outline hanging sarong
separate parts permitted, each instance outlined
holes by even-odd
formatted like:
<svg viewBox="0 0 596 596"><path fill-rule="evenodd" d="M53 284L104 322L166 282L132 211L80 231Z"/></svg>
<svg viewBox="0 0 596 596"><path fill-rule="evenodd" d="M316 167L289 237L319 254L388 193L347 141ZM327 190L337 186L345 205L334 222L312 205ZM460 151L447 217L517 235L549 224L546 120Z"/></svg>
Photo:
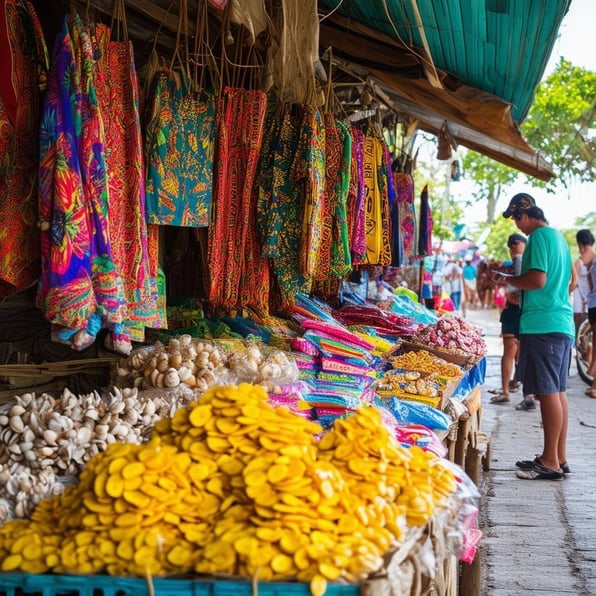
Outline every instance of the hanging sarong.
<svg viewBox="0 0 596 596"><path fill-rule="evenodd" d="M352 166L350 172L350 186L347 203L348 215L348 223L350 234L350 245L353 264L365 263L366 247L365 220L366 216L365 208L366 208L364 177L364 133L357 127L351 127L352 145Z"/></svg>
<svg viewBox="0 0 596 596"><path fill-rule="evenodd" d="M302 275L300 267L299 252L302 235L302 199L305 183L304 177L299 178L295 171L304 171L305 154L299 151L301 129L304 124L304 119L300 108L285 106L280 115L280 124L275 126L279 131L274 147L270 200L268 200L267 187L263 186L259 208L259 220L267 222L266 234L263 243L265 254L270 257L276 283L272 285L271 308L288 313L293 304L297 293L310 293L312 280ZM277 291L279 291L279 300L277 300Z"/></svg>
<svg viewBox="0 0 596 596"><path fill-rule="evenodd" d="M252 189L262 143L267 102L265 94L259 90L226 88L218 106L217 123L217 136L216 183L214 189L212 224L209 229L209 261L211 284L209 298L211 305L229 310L236 308L240 303L240 287L245 268L244 252L246 247L250 217Z"/></svg>
<svg viewBox="0 0 596 596"><path fill-rule="evenodd" d="M418 254L421 256L432 255L432 235L433 225L432 212L429 200L428 191L428 185L425 185L421 194L420 201L420 228L418 240Z"/></svg>
<svg viewBox="0 0 596 596"><path fill-rule="evenodd" d="M335 204L333 214L330 272L334 278L342 278L351 271L351 261L347 215L347 202L350 183L352 152L352 138L346 125L336 118L335 123L339 140L340 150L340 156L337 173L335 177Z"/></svg>
<svg viewBox="0 0 596 596"><path fill-rule="evenodd" d="M160 72L155 77L150 120L148 124L145 139L147 166L146 192L147 222L156 224L180 226L205 227L209 225L213 183L213 161L216 130L214 97L211 92L190 93L185 83L164 72Z"/></svg>
<svg viewBox="0 0 596 596"><path fill-rule="evenodd" d="M324 187L320 197L319 215L320 219L320 232L319 245L316 255L316 267L314 273L314 282L328 279L331 273L331 250L334 215L337 202L336 181L339 170L342 150L339 135L333 114L326 112L323 116L325 170Z"/></svg>
<svg viewBox="0 0 596 596"><path fill-rule="evenodd" d="M17 0L7 0L0 5L0 52L4 63L0 71L0 297L20 291L34 284L39 275L40 261L39 230L37 226L37 171L39 160L38 146L41 97L45 87L49 59L42 31L34 9L30 3Z"/></svg>
<svg viewBox="0 0 596 596"><path fill-rule="evenodd" d="M325 182L325 131L320 113L314 106L305 106L303 124L301 128L300 145L297 152L304 154L304 160L298 158L294 170L295 182L304 180L303 193L303 218L301 243L299 253L301 272L303 276L310 278L315 274L322 233L322 219L323 197Z"/></svg>
<svg viewBox="0 0 596 596"><path fill-rule="evenodd" d="M402 265L408 264L410 258L416 255L416 217L414 201L414 186L412 178L409 174L403 173L395 173L394 177L396 189L396 199L399 215L399 222L401 238L401 245L403 249L402 256Z"/></svg>
<svg viewBox="0 0 596 596"><path fill-rule="evenodd" d="M112 259L107 218L108 192L105 164L103 125L99 112L93 77L94 63L92 42L77 15L67 16L56 43L41 122L39 183L42 266L37 298L38 304L51 322L64 328L58 335L58 339L72 343L74 349L82 349L91 343L103 323L117 333L124 333L120 327L126 316L126 304L122 282Z"/></svg>
<svg viewBox="0 0 596 596"><path fill-rule="evenodd" d="M110 41L110 29L104 25L98 24L89 29L96 45L96 66L95 81L99 107L104 127L106 153L105 157L109 196L108 213L111 249L114 261L122 278L128 310L127 323L141 323L149 328L157 322L156 304L152 289L147 242L147 225L145 219L145 189L137 81L132 44L126 41ZM134 339L142 340L137 331Z"/></svg>
<svg viewBox="0 0 596 596"><path fill-rule="evenodd" d="M365 222L366 240L366 260L369 265L388 266L391 258L389 242L389 213L388 209L386 176L384 170L384 155L383 143L375 137L367 135L364 142L364 178L366 197L366 218Z"/></svg>

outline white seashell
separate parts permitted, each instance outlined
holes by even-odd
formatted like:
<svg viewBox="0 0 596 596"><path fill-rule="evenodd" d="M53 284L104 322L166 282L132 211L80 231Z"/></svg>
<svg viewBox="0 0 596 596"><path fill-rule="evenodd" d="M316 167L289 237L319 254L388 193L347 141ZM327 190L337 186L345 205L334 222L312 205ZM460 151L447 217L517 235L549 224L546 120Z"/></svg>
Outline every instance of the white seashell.
<svg viewBox="0 0 596 596"><path fill-rule="evenodd" d="M33 449L33 443L28 441L24 441L18 444L20 448L22 453L24 453Z"/></svg>
<svg viewBox="0 0 596 596"><path fill-rule="evenodd" d="M89 443L91 439L92 435L92 431L86 426L81 426L76 432L77 441L81 445L85 445Z"/></svg>
<svg viewBox="0 0 596 596"><path fill-rule="evenodd" d="M170 353L168 361L169 361L169 366L177 369L181 366L182 360L182 355L180 351L176 350Z"/></svg>
<svg viewBox="0 0 596 596"><path fill-rule="evenodd" d="M51 468L54 464L55 461L54 458L44 458L46 459L42 459L40 464L42 468L43 469L47 468Z"/></svg>
<svg viewBox="0 0 596 596"><path fill-rule="evenodd" d="M55 453L56 449L55 447L45 446L43 447L42 447L38 450L40 455L44 457L48 457L53 455ZM42 466L43 468L43 463Z"/></svg>
<svg viewBox="0 0 596 596"><path fill-rule="evenodd" d="M123 401L122 401L114 403L110 408L110 412L113 414L117 414L115 415L122 413L126 408L126 403Z"/></svg>
<svg viewBox="0 0 596 596"><path fill-rule="evenodd" d="M158 373L155 383L155 387L162 388L164 387L164 376L165 376L163 372L159 372L161 373Z"/></svg>
<svg viewBox="0 0 596 596"><path fill-rule="evenodd" d="M13 443L8 446L9 451L14 454L17 455L21 455L21 451L20 444L18 443Z"/></svg>
<svg viewBox="0 0 596 596"><path fill-rule="evenodd" d="M127 377L130 373L131 371L127 368L125 368L120 366L118 367L117 368L117 375L120 377Z"/></svg>
<svg viewBox="0 0 596 596"><path fill-rule="evenodd" d="M36 436L36 435L33 431L30 426L29 426L24 429L23 436L23 440L26 442L31 442L31 443L35 440Z"/></svg>
<svg viewBox="0 0 596 596"><path fill-rule="evenodd" d="M163 353L159 355L156 368L160 372L164 373L168 370L169 366L168 355L164 353Z"/></svg>
<svg viewBox="0 0 596 596"><path fill-rule="evenodd" d="M188 386L192 388L194 388L197 384L197 379L195 375L191 374L190 376L186 378L183 382Z"/></svg>
<svg viewBox="0 0 596 596"><path fill-rule="evenodd" d="M155 402L151 400L148 400L144 406L142 411L144 415L146 415L151 416L155 414L156 408Z"/></svg>
<svg viewBox="0 0 596 596"><path fill-rule="evenodd" d="M12 430L17 433L21 433L24 429L24 425L23 420L20 415L12 415L9 422L9 425ZM18 406L14 406L13 409L17 407Z"/></svg>
<svg viewBox="0 0 596 596"><path fill-rule="evenodd" d="M25 413L25 408L19 404L15 404L10 410L9 415L10 417L19 416L20 416Z"/></svg>
<svg viewBox="0 0 596 596"><path fill-rule="evenodd" d="M32 462L37 460L37 456L35 452L33 450L29 450L24 452L24 456L27 461Z"/></svg>
<svg viewBox="0 0 596 596"><path fill-rule="evenodd" d="M23 518L27 517L27 514L26 505L24 501L20 501L15 505L14 509L15 517L18 518Z"/></svg>
<svg viewBox="0 0 596 596"><path fill-rule="evenodd" d="M189 378L192 374L191 370L185 366L181 366L178 370L178 374L180 381L184 382L187 378Z"/></svg>
<svg viewBox="0 0 596 596"><path fill-rule="evenodd" d="M98 411L94 408L89 408L85 410L84 414L84 418L87 419L95 421L99 419L99 415Z"/></svg>
<svg viewBox="0 0 596 596"><path fill-rule="evenodd" d="M18 401L25 407L32 403L35 397L36 396L32 393L25 393L20 396L17 397Z"/></svg>
<svg viewBox="0 0 596 596"><path fill-rule="evenodd" d="M101 441L105 440L106 437L108 433L109 427L106 425L100 424L102 425L96 425L94 430L95 432L95 437L96 439Z"/></svg>
<svg viewBox="0 0 596 596"><path fill-rule="evenodd" d="M0 426L7 426L9 423L9 418L7 415L3 414L1 415L0 416Z"/></svg>
<svg viewBox="0 0 596 596"><path fill-rule="evenodd" d="M156 387L157 387L157 379L160 373L160 372L156 367L151 373L150 378L151 386Z"/></svg>
<svg viewBox="0 0 596 596"><path fill-rule="evenodd" d="M65 432L65 437L70 440L75 439L77 436L77 431L73 428Z"/></svg>
<svg viewBox="0 0 596 596"><path fill-rule="evenodd" d="M173 368L170 368L165 375L164 380L164 385L171 388L180 385L180 378L177 370Z"/></svg>
<svg viewBox="0 0 596 596"><path fill-rule="evenodd" d="M52 430L48 429L44 431L43 432L43 437L46 442L51 445L55 445L57 437L58 436L56 432Z"/></svg>
<svg viewBox="0 0 596 596"><path fill-rule="evenodd" d="M188 334L184 334L179 337L179 339L181 346L188 346L192 345L193 341L192 336Z"/></svg>

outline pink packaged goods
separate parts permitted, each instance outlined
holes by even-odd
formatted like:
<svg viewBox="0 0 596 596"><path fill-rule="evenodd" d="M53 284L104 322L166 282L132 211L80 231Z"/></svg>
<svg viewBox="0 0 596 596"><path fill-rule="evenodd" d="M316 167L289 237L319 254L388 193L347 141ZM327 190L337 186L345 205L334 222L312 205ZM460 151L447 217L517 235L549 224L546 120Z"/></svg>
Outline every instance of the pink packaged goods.
<svg viewBox="0 0 596 596"><path fill-rule="evenodd" d="M306 319L300 324L305 328L323 332L344 341L352 343L368 350L373 350L376 346L342 326L326 322L313 320L314 319Z"/></svg>

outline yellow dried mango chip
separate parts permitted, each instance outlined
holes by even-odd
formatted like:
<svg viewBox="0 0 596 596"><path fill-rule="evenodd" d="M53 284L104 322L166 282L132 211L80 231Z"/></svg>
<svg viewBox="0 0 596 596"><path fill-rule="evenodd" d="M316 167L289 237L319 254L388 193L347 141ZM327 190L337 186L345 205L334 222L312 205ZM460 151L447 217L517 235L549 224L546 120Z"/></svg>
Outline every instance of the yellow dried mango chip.
<svg viewBox="0 0 596 596"><path fill-rule="evenodd" d="M138 461L134 461L129 463L122 468L121 474L124 479L130 479L138 477L142 475L145 471L145 466L142 462Z"/></svg>

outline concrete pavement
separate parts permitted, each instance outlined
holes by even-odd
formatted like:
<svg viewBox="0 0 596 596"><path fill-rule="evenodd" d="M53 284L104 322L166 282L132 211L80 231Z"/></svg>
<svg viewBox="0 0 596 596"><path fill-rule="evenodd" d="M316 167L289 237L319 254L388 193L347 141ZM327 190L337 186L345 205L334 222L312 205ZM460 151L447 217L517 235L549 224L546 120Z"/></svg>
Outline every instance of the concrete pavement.
<svg viewBox="0 0 596 596"><path fill-rule="evenodd" d="M568 449L568 460L572 473L563 481L529 481L516 478L515 460L531 459L541 450L542 434L539 409L530 412L516 411L515 406L521 399L521 394L512 394L512 402L500 405L491 404L488 389L500 387L500 359L501 351L500 328L497 309L467 311L466 319L485 329L489 353L487 357L487 377L482 393L482 430L490 434L489 470L483 473L480 483L481 501L481 529L484 533L479 550L481 561L481 596L550 595L596 595L596 435L596 401L583 394L587 387L579 377L573 364L568 391L570 410Z"/></svg>

